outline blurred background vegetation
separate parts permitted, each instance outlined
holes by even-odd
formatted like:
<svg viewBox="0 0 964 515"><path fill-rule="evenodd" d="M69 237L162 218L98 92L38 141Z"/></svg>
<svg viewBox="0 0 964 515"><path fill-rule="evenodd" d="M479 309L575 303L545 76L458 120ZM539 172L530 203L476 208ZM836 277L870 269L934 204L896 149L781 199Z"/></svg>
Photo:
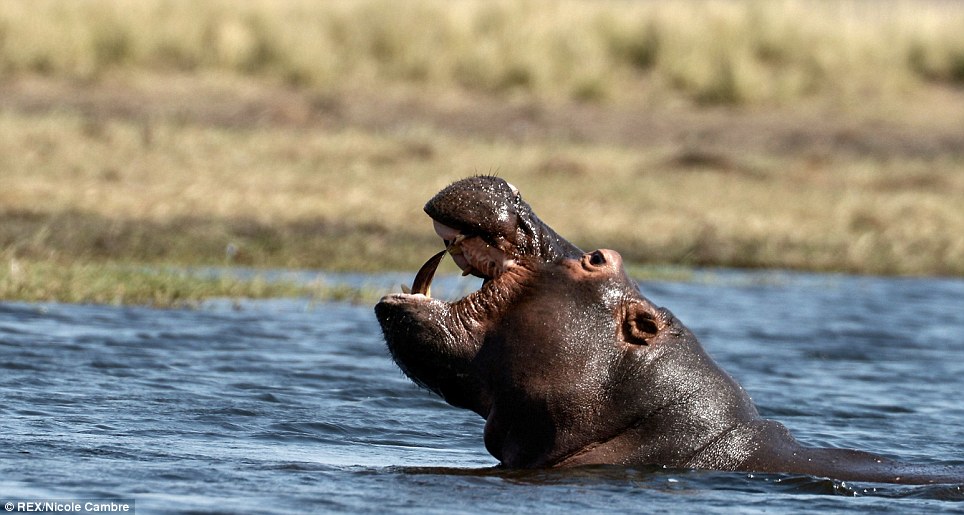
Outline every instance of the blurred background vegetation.
<svg viewBox="0 0 964 515"><path fill-rule="evenodd" d="M0 298L76 298L71 285L90 282L89 267L129 278L130 265L236 265L369 271L413 270L440 245L420 207L448 182L476 173L496 173L517 185L542 218L583 247L614 247L636 264L767 267L882 274L964 276L964 3L944 0L514 0L349 0L339 1L42 0L0 3ZM64 284L53 294L37 284Z"/></svg>
<svg viewBox="0 0 964 515"><path fill-rule="evenodd" d="M359 81L424 85L499 94L513 91L532 96L580 100L623 99L669 91L704 104L786 103L817 94L849 95L900 94L924 82L964 85L964 9L958 2L935 0L712 1L580 0L451 1L427 0L270 1L108 0L88 1L42 0L34 2L6 2L0 13L0 69L5 75L26 73L94 80L114 71L131 69L191 73L219 71L245 76L277 78L294 87L341 88Z"/></svg>

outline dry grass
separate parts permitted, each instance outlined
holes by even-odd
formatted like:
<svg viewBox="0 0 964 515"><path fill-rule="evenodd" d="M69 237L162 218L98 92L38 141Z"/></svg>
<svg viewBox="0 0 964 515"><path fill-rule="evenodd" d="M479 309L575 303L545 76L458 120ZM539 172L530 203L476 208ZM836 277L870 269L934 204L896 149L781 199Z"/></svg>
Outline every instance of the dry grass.
<svg viewBox="0 0 964 515"><path fill-rule="evenodd" d="M924 82L964 84L964 5L944 0L731 0L642 2L621 0L411 0L277 1L105 0L94 2L45 0L0 3L0 74L34 73L92 79L117 70L224 71L240 74L280 77L291 85L330 89L365 83L388 84L406 83L445 89L453 87L503 94L532 94L540 97L594 100L643 96L660 103L670 91L700 103L744 104L783 103L815 95L854 100L871 94L900 95Z"/></svg>
<svg viewBox="0 0 964 515"><path fill-rule="evenodd" d="M6 96L32 111L12 109L0 112L0 242L4 258L314 267L338 270L415 269L437 243L420 208L426 199L450 181L476 173L496 172L517 184L542 217L584 247L615 247L637 263L848 270L862 273L964 275L964 154L960 134L943 125L853 125L848 117L843 126L804 117L796 122L764 114L676 112L654 117L641 126L632 112L522 105L465 134L438 125L441 119L455 127L475 119L472 101L464 111L443 107L445 117L435 118L428 106L396 103L393 110L376 104L371 111L343 114L341 129L328 127L328 121L256 120L245 125L224 122L229 117L191 109L189 100L178 104L195 116L153 113L150 103L163 104L164 90L178 91L178 80L213 89L212 95L235 107L251 101L252 84L225 81L217 89L211 83L181 78L168 85L160 76L143 92L136 87L96 94L64 113L69 101L43 106L13 90ZM312 95L284 97L281 91L265 86L262 99L283 99L263 112L298 111L318 103ZM509 119L530 118L532 136L522 139L500 136ZM603 119L596 138L559 137L585 125L581 120ZM326 114L329 104L365 105L366 96L329 99L319 109ZM145 111L114 111L121 91ZM679 138L664 139L666 124L682 127ZM43 81L28 82L25 91L43 91ZM311 112L294 116L294 120L313 120ZM609 137L617 133L633 140L632 144ZM396 121L375 127L372 120Z"/></svg>

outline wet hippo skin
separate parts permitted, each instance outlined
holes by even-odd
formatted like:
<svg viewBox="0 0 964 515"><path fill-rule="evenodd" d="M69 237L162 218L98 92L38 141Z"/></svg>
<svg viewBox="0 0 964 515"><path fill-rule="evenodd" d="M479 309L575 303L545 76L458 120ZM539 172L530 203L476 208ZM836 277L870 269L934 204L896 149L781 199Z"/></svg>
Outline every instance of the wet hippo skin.
<svg viewBox="0 0 964 515"><path fill-rule="evenodd" d="M474 177L454 183L432 198L425 207L448 251L465 273L484 278L481 289L451 303L427 296L432 274L444 252L439 254L420 270L410 293L387 295L374 308L393 359L412 380L441 396L452 405L474 411L485 418L485 448L506 467L531 468L605 464L809 474L843 480L901 483L964 483L964 468L910 465L862 451L803 447L782 424L762 418L741 386L712 361L693 334L671 312L648 301L625 272L620 254L609 249L584 253L538 219L513 186L496 177Z"/></svg>

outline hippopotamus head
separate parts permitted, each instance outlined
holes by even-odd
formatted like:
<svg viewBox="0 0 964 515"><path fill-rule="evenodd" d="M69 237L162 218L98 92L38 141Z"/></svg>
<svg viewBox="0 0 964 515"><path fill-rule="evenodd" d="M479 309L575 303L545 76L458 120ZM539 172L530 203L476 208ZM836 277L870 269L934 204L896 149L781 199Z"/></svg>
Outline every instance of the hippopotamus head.
<svg viewBox="0 0 964 515"><path fill-rule="evenodd" d="M409 293L386 295L374 308L394 360L411 379L459 407L470 409L485 418L485 447L507 467L572 466L586 464L662 465L672 467L802 473L851 480L921 483L964 481L964 468L922 469L862 451L803 447L781 424L761 418L744 390L711 360L692 333L667 310L648 301L625 272L618 252L605 250L583 253L539 220L511 185L495 177L475 177L454 183L432 198L425 207L446 247L420 269ZM437 265L448 252L464 272L485 278L479 290L450 303L430 296L429 287Z"/></svg>

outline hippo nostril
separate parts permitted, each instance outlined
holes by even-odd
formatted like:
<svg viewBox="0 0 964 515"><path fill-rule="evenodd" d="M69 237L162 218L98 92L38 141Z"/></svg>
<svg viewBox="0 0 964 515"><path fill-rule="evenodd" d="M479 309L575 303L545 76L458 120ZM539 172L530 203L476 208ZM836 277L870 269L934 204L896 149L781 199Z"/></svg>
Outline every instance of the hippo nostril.
<svg viewBox="0 0 964 515"><path fill-rule="evenodd" d="M602 252L598 251L594 251L590 256L589 263L594 266L601 266L606 264L606 259Z"/></svg>

